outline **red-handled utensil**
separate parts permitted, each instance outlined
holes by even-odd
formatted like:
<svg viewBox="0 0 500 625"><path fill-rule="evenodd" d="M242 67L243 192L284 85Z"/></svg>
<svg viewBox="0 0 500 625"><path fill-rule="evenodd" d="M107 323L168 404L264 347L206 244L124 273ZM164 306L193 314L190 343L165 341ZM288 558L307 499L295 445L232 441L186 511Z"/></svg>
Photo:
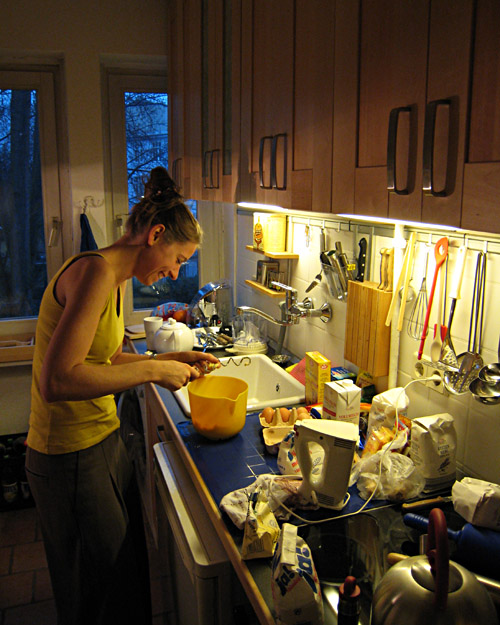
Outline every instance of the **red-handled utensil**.
<svg viewBox="0 0 500 625"><path fill-rule="evenodd" d="M446 259L448 252L448 237L444 237L438 240L434 248L434 253L436 265L432 284L429 296L429 300L420 343L418 354L418 361L422 358L423 351L428 329L429 319L431 311L436 284L440 268Z"/></svg>

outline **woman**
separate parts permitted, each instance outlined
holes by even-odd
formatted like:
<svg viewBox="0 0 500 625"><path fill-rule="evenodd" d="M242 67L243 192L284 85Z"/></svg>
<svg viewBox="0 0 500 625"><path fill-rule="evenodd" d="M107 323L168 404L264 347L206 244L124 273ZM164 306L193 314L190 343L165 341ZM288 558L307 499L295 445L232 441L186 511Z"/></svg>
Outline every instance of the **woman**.
<svg viewBox="0 0 500 625"><path fill-rule="evenodd" d="M125 235L108 248L78 255L68 260L50 282L43 297L37 325L26 470L40 518L57 611L59 625L134 624L151 623L147 555L137 494L131 465L118 433L119 423L113 394L146 382L154 382L174 392L198 376L206 361L217 362L215 356L194 351L162 354L154 358L121 352L124 329L122 304L125 282L134 276L147 286L166 276L176 279L181 266L192 256L201 240L201 230L164 168L154 168L145 186L145 196L131 211Z"/></svg>

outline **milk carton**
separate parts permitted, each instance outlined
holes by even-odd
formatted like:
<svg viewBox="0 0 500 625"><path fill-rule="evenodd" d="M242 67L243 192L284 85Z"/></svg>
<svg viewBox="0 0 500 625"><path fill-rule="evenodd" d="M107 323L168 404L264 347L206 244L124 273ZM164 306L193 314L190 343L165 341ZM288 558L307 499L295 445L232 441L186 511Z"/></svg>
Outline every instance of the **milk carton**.
<svg viewBox="0 0 500 625"><path fill-rule="evenodd" d="M322 403L325 383L330 380L330 375L331 364L330 360L317 351L306 352L305 377L305 394L306 404L311 404Z"/></svg>
<svg viewBox="0 0 500 625"><path fill-rule="evenodd" d="M350 422L359 427L360 406L362 389L354 384L352 380L346 379L345 380L335 381L325 383L324 387L323 408L323 418L327 419Z"/></svg>

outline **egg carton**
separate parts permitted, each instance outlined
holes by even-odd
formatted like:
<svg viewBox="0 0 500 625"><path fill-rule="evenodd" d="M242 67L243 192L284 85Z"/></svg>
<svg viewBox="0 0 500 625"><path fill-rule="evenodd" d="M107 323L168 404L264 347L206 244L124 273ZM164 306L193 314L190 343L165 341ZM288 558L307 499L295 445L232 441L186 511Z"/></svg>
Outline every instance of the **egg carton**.
<svg viewBox="0 0 500 625"><path fill-rule="evenodd" d="M290 411L286 408L275 408L267 407L260 413L259 418L261 424L263 428L268 428L285 427L292 428L296 421L308 418L312 418L311 416L305 407L293 407Z"/></svg>
<svg viewBox="0 0 500 625"><path fill-rule="evenodd" d="M267 427L263 428L263 437L267 452L273 455L277 455L279 452L279 448L281 443L287 435L287 434L293 430L293 426L285 426Z"/></svg>

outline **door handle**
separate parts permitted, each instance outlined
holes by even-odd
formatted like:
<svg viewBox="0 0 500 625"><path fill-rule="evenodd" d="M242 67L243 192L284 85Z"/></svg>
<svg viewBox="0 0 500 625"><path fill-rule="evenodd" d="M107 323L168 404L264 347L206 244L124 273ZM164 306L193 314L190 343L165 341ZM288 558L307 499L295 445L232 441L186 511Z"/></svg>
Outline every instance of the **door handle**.
<svg viewBox="0 0 500 625"><path fill-rule="evenodd" d="M220 149L215 149L211 151L210 164L210 188L215 189L219 189L219 169ZM213 169L214 165L214 160L216 165L216 183L214 183ZM214 155L216 155L216 159L214 159Z"/></svg>
<svg viewBox="0 0 500 625"><path fill-rule="evenodd" d="M265 189L272 189L272 171L273 163L272 152L273 136L265 136L260 139L259 152L259 182L260 188ZM268 185L265 184L264 179L263 165L264 157L264 152L266 140L271 142L271 172L270 181Z"/></svg>
<svg viewBox="0 0 500 625"><path fill-rule="evenodd" d="M272 137L271 158L271 186L277 190L286 190L287 186L287 133L280 133ZM282 138L283 148L283 181L282 185L278 185L277 178L277 171L276 164L278 143Z"/></svg>
<svg viewBox="0 0 500 625"><path fill-rule="evenodd" d="M55 247L58 242L61 224L60 218L56 217L52 217L52 222L51 229L48 242L48 247Z"/></svg>
<svg viewBox="0 0 500 625"><path fill-rule="evenodd" d="M410 140L411 138L411 117L412 111L410 106L405 106L392 109L389 118L389 122L387 148L387 187L389 191L401 195L409 195L409 178L407 180L406 187L401 189L397 189L396 174L396 156L397 138L399 117L401 113L406 112L410 113ZM411 140L408 149L411 150ZM410 169L408 169L408 178L410 174Z"/></svg>
<svg viewBox="0 0 500 625"><path fill-rule="evenodd" d="M450 109L449 122L449 132L452 133L451 120L451 99L442 99L429 102L426 107L426 111L424 131L423 156L423 191L426 195L430 195L436 197L445 197L449 194L445 184L445 189L437 191L434 187L433 177L434 175L434 144L436 125L436 117L438 106L446 106ZM446 177L448 178L448 171Z"/></svg>

